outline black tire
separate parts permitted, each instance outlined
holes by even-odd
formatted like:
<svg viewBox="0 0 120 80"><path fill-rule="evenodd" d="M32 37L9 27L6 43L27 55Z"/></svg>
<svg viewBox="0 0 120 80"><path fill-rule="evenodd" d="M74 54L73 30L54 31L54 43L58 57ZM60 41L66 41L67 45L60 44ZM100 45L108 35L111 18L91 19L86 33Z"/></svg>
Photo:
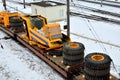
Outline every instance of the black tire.
<svg viewBox="0 0 120 80"><path fill-rule="evenodd" d="M23 26L23 22L18 22L20 23L10 23L11 27L19 27Z"/></svg>
<svg viewBox="0 0 120 80"><path fill-rule="evenodd" d="M24 31L23 20L19 18L21 17L11 17L10 20L10 24L12 31L18 33L19 32L23 32Z"/></svg>
<svg viewBox="0 0 120 80"><path fill-rule="evenodd" d="M63 53L62 49L58 49L60 50L52 50L48 51L49 55L53 56L54 55L58 56L62 56L62 52Z"/></svg>
<svg viewBox="0 0 120 80"><path fill-rule="evenodd" d="M81 54L79 53L84 52L85 47L84 46L82 43L74 42L68 42L64 44L63 49L64 52L69 55L72 55L72 53L75 53L73 55L76 55ZM79 46L75 48L69 47L71 46L68 46L72 44L77 44Z"/></svg>
<svg viewBox="0 0 120 80"><path fill-rule="evenodd" d="M94 76L87 74L85 74L85 79L88 80L111 80L109 78L110 74L107 74L103 76Z"/></svg>
<svg viewBox="0 0 120 80"><path fill-rule="evenodd" d="M83 44L82 43L74 42L69 42L65 44L64 43L63 50L63 61L65 65L69 65L70 66L82 63L84 60L84 49L85 49Z"/></svg>
<svg viewBox="0 0 120 80"><path fill-rule="evenodd" d="M85 58L85 65L84 69L85 75L86 80L109 80L110 72L110 64L112 60L111 59L108 55L101 53L90 53L92 54L88 54Z"/></svg>
<svg viewBox="0 0 120 80"><path fill-rule="evenodd" d="M21 20L20 17L11 17L10 19L10 23L18 23L23 22L22 18Z"/></svg>
<svg viewBox="0 0 120 80"><path fill-rule="evenodd" d="M84 54L74 55L73 54L71 55L63 54L63 56L64 58L72 61L73 60L78 60L84 58Z"/></svg>
<svg viewBox="0 0 120 80"><path fill-rule="evenodd" d="M86 67L84 67L84 69L85 73L86 73L93 76L102 76L106 75L110 73L110 68L102 70L92 70Z"/></svg>
<svg viewBox="0 0 120 80"><path fill-rule="evenodd" d="M71 66L76 65L80 63L83 63L84 59L83 57L83 59L75 60L70 60L63 58L63 63L66 65Z"/></svg>
<svg viewBox="0 0 120 80"><path fill-rule="evenodd" d="M85 58L85 65L87 68L94 69L94 70L96 69L99 70L97 69L101 70L110 68L111 61L112 61L110 57L108 55L101 53L90 53L92 54L88 54ZM103 57L103 60L98 60L100 61L94 60L91 58L95 55L99 55Z"/></svg>

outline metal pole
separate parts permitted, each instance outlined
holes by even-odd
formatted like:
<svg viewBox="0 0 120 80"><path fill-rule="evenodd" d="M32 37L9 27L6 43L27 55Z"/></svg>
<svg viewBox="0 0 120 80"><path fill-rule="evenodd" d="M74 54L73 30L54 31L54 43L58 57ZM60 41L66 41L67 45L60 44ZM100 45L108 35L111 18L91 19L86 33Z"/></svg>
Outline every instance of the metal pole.
<svg viewBox="0 0 120 80"><path fill-rule="evenodd" d="M5 10L7 10L6 5L6 0L2 0L3 4Z"/></svg>
<svg viewBox="0 0 120 80"><path fill-rule="evenodd" d="M103 1L104 0L101 0L101 8L103 4L102 5Z"/></svg>
<svg viewBox="0 0 120 80"><path fill-rule="evenodd" d="M25 4L25 0L23 0L24 9L25 7L26 9Z"/></svg>
<svg viewBox="0 0 120 80"><path fill-rule="evenodd" d="M67 0L67 36L71 37L70 36L70 17L69 13L70 9L70 4L69 0Z"/></svg>

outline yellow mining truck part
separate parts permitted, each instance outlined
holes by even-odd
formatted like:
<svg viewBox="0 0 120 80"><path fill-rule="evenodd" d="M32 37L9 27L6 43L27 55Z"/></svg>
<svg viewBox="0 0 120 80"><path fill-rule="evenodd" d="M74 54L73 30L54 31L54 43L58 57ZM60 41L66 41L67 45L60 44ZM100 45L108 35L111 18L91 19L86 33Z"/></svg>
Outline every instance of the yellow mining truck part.
<svg viewBox="0 0 120 80"><path fill-rule="evenodd" d="M47 22L47 18L44 17L40 15L33 15L35 16L27 15L22 15L19 13L11 13L4 11L0 13L0 23L1 23L5 24L3 25L7 27L12 27L12 30L13 28L15 32L23 31L25 32L24 37L25 39L25 35L26 36L29 43L29 44L34 45L36 45L46 50L55 49L61 48L65 42L69 42L70 40L70 38L66 36L66 35L61 32L60 25L59 23L49 23ZM23 28L22 29L22 30L19 29ZM24 26L24 31L23 29Z"/></svg>
<svg viewBox="0 0 120 80"><path fill-rule="evenodd" d="M35 16L31 16L27 15L28 16L21 16L21 17L24 21L24 25L27 31L27 35L29 36L29 43L32 45L37 45L47 50L52 49L58 48L62 47L64 42L66 42L70 41L70 38L69 38L62 33L60 28L60 24L56 23L52 23L48 24L47 19L44 17L40 15Z"/></svg>
<svg viewBox="0 0 120 80"><path fill-rule="evenodd" d="M1 13L0 11L0 23L4 24L4 26L9 27L10 27L10 17L17 17L21 15L17 12L13 13L10 13L6 11L2 11Z"/></svg>

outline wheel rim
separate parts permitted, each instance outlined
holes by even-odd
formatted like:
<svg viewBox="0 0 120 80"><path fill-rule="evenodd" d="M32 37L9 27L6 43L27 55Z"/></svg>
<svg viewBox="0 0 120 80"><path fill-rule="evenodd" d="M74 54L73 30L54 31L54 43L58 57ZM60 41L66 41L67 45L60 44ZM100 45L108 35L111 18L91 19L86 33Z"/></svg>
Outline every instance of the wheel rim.
<svg viewBox="0 0 120 80"><path fill-rule="evenodd" d="M69 46L71 48L75 48L79 47L79 44L75 43L70 43Z"/></svg>
<svg viewBox="0 0 120 80"><path fill-rule="evenodd" d="M96 61L100 61L104 60L104 56L103 55L95 54L97 55L93 55L92 58L91 56L92 60Z"/></svg>

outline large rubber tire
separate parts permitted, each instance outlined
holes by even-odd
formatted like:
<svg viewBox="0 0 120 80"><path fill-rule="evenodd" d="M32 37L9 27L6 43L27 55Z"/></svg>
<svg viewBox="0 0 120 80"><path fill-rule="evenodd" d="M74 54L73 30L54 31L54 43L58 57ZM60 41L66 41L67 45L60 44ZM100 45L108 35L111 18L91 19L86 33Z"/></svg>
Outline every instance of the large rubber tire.
<svg viewBox="0 0 120 80"><path fill-rule="evenodd" d="M76 65L82 63L83 63L84 59L83 57L83 59L75 60L70 60L63 58L64 64L67 65L71 66Z"/></svg>
<svg viewBox="0 0 120 80"><path fill-rule="evenodd" d="M21 17L11 17L10 19L10 23L19 23L23 21L23 20L19 18Z"/></svg>
<svg viewBox="0 0 120 80"><path fill-rule="evenodd" d="M84 54L79 55L81 54L75 55L71 55L63 54L63 56L65 59L72 60L78 60L83 58L84 60Z"/></svg>
<svg viewBox="0 0 120 80"><path fill-rule="evenodd" d="M85 48L83 44L78 42L67 42L69 43L65 43L63 47L63 61L65 65L69 65L70 66L78 64L83 63L84 59L84 50Z"/></svg>
<svg viewBox="0 0 120 80"><path fill-rule="evenodd" d="M10 23L11 27L19 27L23 26L23 22L15 23L11 23L13 22Z"/></svg>
<svg viewBox="0 0 120 80"><path fill-rule="evenodd" d="M82 43L76 42L68 42L64 44L63 49L64 52L69 55L76 55L81 54L79 53L84 52L85 47L84 46ZM70 45L72 44L77 44L78 46L74 48L69 46ZM73 54L73 53L74 53L75 54Z"/></svg>
<svg viewBox="0 0 120 80"><path fill-rule="evenodd" d="M110 69L110 65L112 60L111 59L108 55L101 53L90 53L92 54L88 54L85 58L85 64L84 71L86 80L109 80Z"/></svg>
<svg viewBox="0 0 120 80"><path fill-rule="evenodd" d="M10 19L10 23L11 27L16 27L23 26L23 20L19 18L21 17L11 17Z"/></svg>
<svg viewBox="0 0 120 80"><path fill-rule="evenodd" d="M86 73L93 76L102 76L106 75L110 73L110 68L101 70L92 70L86 67L84 67L84 69L85 73Z"/></svg>
<svg viewBox="0 0 120 80"><path fill-rule="evenodd" d="M63 50L61 49L57 49L59 50L52 50L48 51L49 55L54 56L54 55L57 56L62 56Z"/></svg>
<svg viewBox="0 0 120 80"><path fill-rule="evenodd" d="M109 78L110 74L107 74L103 76L94 76L87 74L85 74L85 79L88 80L111 80Z"/></svg>
<svg viewBox="0 0 120 80"><path fill-rule="evenodd" d="M110 65L112 60L108 55L101 53L90 53L92 54L88 54L85 58L85 66L88 68L92 69L96 69L99 70L97 69L101 70L110 68ZM97 60L93 60L92 57L96 55L98 55L103 57L103 59L98 61Z"/></svg>
<svg viewBox="0 0 120 80"><path fill-rule="evenodd" d="M21 17L11 17L10 20L10 24L11 28L13 31L14 32L20 32L24 31L23 20L19 18Z"/></svg>

